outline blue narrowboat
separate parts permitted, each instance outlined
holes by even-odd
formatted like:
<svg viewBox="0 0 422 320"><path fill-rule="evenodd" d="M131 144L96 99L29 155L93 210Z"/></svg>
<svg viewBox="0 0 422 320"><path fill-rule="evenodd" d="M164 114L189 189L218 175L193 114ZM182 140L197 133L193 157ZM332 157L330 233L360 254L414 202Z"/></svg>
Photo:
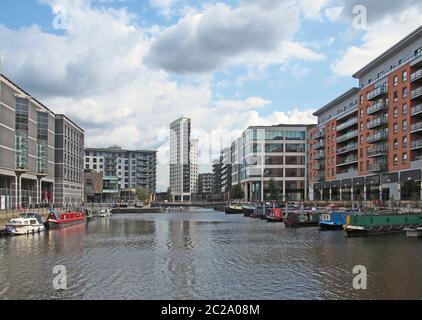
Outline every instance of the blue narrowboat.
<svg viewBox="0 0 422 320"><path fill-rule="evenodd" d="M348 212L340 211L336 211L334 212L321 214L319 223L320 225L320 230L343 230L343 227L346 223L346 217L349 213Z"/></svg>

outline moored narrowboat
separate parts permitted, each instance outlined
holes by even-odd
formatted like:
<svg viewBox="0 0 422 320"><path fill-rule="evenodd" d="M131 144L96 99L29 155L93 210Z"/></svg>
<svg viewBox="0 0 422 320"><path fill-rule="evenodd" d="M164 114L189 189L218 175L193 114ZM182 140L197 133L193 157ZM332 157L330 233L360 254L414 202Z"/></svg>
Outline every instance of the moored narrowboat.
<svg viewBox="0 0 422 320"><path fill-rule="evenodd" d="M286 227L309 227L318 226L320 218L320 214L318 212L310 210L299 210L295 211L291 211L285 212L284 216L284 220Z"/></svg>
<svg viewBox="0 0 422 320"><path fill-rule="evenodd" d="M243 208L243 212L245 217L249 217L254 213L255 207L256 206L250 205L244 205Z"/></svg>
<svg viewBox="0 0 422 320"><path fill-rule="evenodd" d="M355 215L350 215L346 217L346 223L344 229L348 236L375 235L401 232L407 228L417 228L422 227L422 214L385 214L381 215L371 214L357 214Z"/></svg>
<svg viewBox="0 0 422 320"><path fill-rule="evenodd" d="M267 212L267 217L266 215L267 222L283 222L283 216L281 208L276 207L274 208L269 208Z"/></svg>
<svg viewBox="0 0 422 320"><path fill-rule="evenodd" d="M225 208L225 213L228 214L243 214L243 207L241 205L237 205L233 204L226 207Z"/></svg>
<svg viewBox="0 0 422 320"><path fill-rule="evenodd" d="M77 224L85 223L87 220L86 213L81 211L73 211L57 213L58 212L51 211L47 219L48 226L51 228L60 228L69 226Z"/></svg>
<svg viewBox="0 0 422 320"><path fill-rule="evenodd" d="M343 230L343 228L346 223L346 217L349 213L342 211L333 211L335 212L327 213L323 213L320 215L320 219L319 223L320 227L320 230L324 231L327 230Z"/></svg>

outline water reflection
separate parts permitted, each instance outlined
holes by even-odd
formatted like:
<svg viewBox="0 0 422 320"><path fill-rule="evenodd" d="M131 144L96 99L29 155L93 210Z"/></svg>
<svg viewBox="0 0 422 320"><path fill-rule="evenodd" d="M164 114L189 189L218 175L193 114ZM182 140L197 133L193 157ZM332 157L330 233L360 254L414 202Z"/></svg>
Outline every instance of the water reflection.
<svg viewBox="0 0 422 320"><path fill-rule="evenodd" d="M29 236L0 239L0 299L43 299L359 299L422 298L422 280L418 272L422 266L421 250L422 241L400 235L365 238L345 238L342 232L319 232L316 228L294 229L284 229L281 225L208 211L186 212L185 213L133 215L115 215L111 218L92 221L86 224ZM67 267L69 290L58 292L52 288L52 268L59 263ZM352 288L352 268L360 263L368 268L368 290L357 291Z"/></svg>

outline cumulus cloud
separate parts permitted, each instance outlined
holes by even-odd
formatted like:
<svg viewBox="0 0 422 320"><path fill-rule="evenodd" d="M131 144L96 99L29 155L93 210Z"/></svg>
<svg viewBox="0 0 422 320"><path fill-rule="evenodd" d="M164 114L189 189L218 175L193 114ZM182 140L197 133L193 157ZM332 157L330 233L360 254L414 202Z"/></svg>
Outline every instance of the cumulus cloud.
<svg viewBox="0 0 422 320"><path fill-rule="evenodd" d="M382 9L386 15L382 18L378 18L376 23L368 21L368 26L362 37L362 44L358 46L351 46L330 66L335 74L342 76L351 76L361 68L420 26L420 17L422 14L422 4L415 4L400 11L395 12L391 10ZM393 7L397 10L403 7L398 2ZM371 3L371 11L377 8ZM416 1L403 1L410 4Z"/></svg>
<svg viewBox="0 0 422 320"><path fill-rule="evenodd" d="M283 63L289 58L294 58L310 60L320 59L321 55L292 40L294 34L299 30L301 9L291 1L280 2L270 1L243 1L240 6L233 8L223 3L217 3L200 12L193 10L189 12L174 25L163 31L153 42L150 51L145 60L147 64L178 74L209 72L230 63L246 60L250 63Z"/></svg>

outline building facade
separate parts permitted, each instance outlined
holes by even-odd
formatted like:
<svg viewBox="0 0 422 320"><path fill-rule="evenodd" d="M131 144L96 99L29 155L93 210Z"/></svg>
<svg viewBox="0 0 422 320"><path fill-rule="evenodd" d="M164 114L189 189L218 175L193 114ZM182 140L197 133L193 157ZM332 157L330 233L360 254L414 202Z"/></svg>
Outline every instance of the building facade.
<svg viewBox="0 0 422 320"><path fill-rule="evenodd" d="M359 82L359 88L354 88L314 114L318 117L318 128L313 133L311 144L311 179L313 198L317 200L421 200L422 138L422 27L420 27L360 70L354 76Z"/></svg>
<svg viewBox="0 0 422 320"><path fill-rule="evenodd" d="M170 124L170 178L169 176L170 185L173 201L181 202L183 201L191 201L191 185L190 172L191 168L190 161L190 153L191 143L190 139L191 131L191 120L187 118L180 118Z"/></svg>
<svg viewBox="0 0 422 320"><path fill-rule="evenodd" d="M154 194L156 191L157 160L157 151L147 150L126 150L116 146L106 148L85 148L85 169L103 173L104 189L108 195L106 198L110 200L115 199L116 187L118 192L129 192L138 188L145 188Z"/></svg>
<svg viewBox="0 0 422 320"><path fill-rule="evenodd" d="M232 159L237 160L237 164L231 164L239 166L232 172L232 184L236 184L240 182L244 191L244 200L249 201L263 201L269 198L269 190L268 185L271 178L275 181L282 201L301 201L306 199L307 195L307 154L308 142L307 138L308 134L309 126L303 125L278 125L274 126L265 126L249 127L241 136L238 147L240 152L236 152L236 141L231 150L233 150Z"/></svg>
<svg viewBox="0 0 422 320"><path fill-rule="evenodd" d="M232 172L231 153L231 149L229 146L228 148L224 148L221 152L220 160L221 166L221 191L219 192L226 194L231 191L232 183Z"/></svg>
<svg viewBox="0 0 422 320"><path fill-rule="evenodd" d="M190 146L190 192L193 193L198 193L198 186L199 166L199 159L200 155L199 144L199 140L197 139L192 139Z"/></svg>
<svg viewBox="0 0 422 320"><path fill-rule="evenodd" d="M201 173L200 175L199 173L198 186L198 193L203 194L209 194L213 193L214 187L214 175L211 173Z"/></svg>
<svg viewBox="0 0 422 320"><path fill-rule="evenodd" d="M27 207L54 205L59 206L63 205L62 199L63 193L57 185L62 181L62 177L57 170L57 166L62 160L56 157L56 153L63 153L63 146L56 143L62 132L56 132L56 126L65 116L57 115L39 101L3 75L0 75L0 210ZM79 203L83 203L83 192L79 192L75 196L74 200ZM74 185L83 190L83 184L82 180ZM83 144L83 130L81 140Z"/></svg>
<svg viewBox="0 0 422 320"><path fill-rule="evenodd" d="M78 206L83 203L84 195L84 169L83 165L84 159L84 130L64 115L56 115L55 124L55 203L59 206Z"/></svg>

